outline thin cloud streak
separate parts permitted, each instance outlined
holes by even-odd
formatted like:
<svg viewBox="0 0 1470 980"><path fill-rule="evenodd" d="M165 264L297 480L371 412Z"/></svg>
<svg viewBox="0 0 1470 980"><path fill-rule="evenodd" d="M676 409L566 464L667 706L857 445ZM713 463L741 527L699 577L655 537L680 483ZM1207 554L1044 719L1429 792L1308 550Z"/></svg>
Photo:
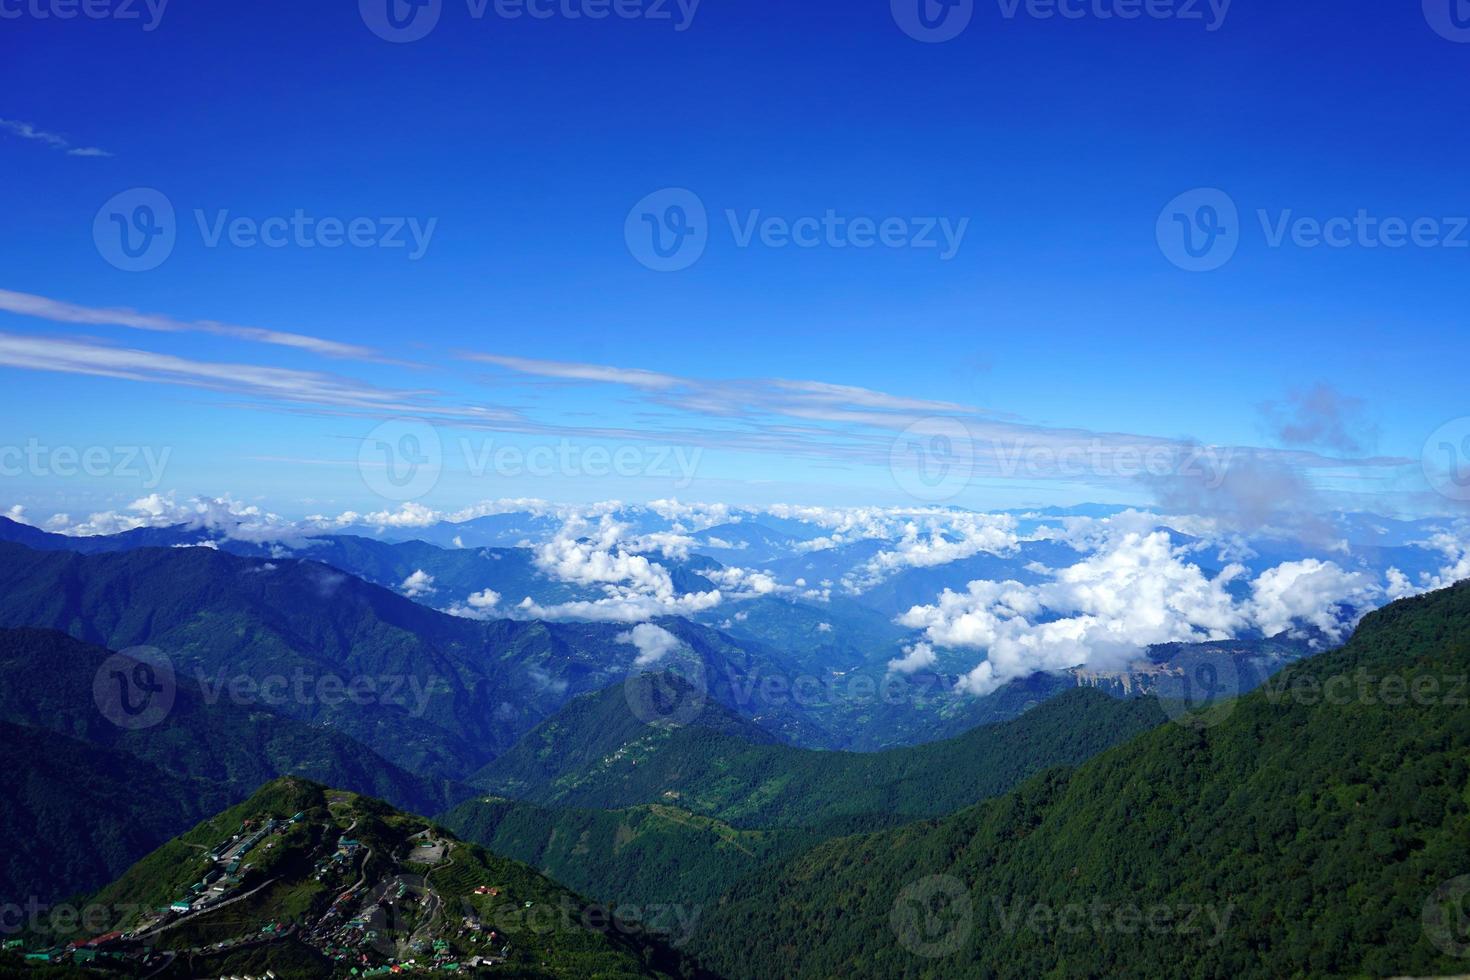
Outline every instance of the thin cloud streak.
<svg viewBox="0 0 1470 980"><path fill-rule="evenodd" d="M53 149L64 151L67 155L79 157L112 157L112 153L94 146L75 146L65 137L59 134L39 129L31 124L23 121L0 118L0 128L8 131L24 139L42 143Z"/></svg>
<svg viewBox="0 0 1470 980"><path fill-rule="evenodd" d="M302 350L332 358L351 359L411 366L404 362L390 359L371 348L295 333L222 323L217 321L182 321L164 315L144 313L123 308L102 308L88 307L42 296L0 289L0 310L60 323L119 326L147 331L172 333L197 332Z"/></svg>
<svg viewBox="0 0 1470 980"><path fill-rule="evenodd" d="M682 378L651 371L572 362L563 362L478 353L462 353L464 360L495 365L523 374L562 380L619 384L648 389L659 389L676 387L686 383Z"/></svg>
<svg viewBox="0 0 1470 980"><path fill-rule="evenodd" d="M365 410L378 415L412 414L426 410L425 400L434 392L382 388L360 381L320 372L237 363L205 362L131 348L114 347L85 340L30 336L0 332L0 364L12 367L184 386L296 403ZM478 410L462 409L465 414L479 415Z"/></svg>

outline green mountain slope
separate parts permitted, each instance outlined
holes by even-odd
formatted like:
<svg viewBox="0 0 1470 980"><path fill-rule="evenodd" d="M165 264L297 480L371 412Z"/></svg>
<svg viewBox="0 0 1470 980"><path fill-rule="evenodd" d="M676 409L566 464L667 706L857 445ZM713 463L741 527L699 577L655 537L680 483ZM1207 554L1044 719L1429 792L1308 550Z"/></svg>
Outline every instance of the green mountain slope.
<svg viewBox="0 0 1470 980"><path fill-rule="evenodd" d="M671 944L684 939L694 925L670 914L596 907L519 863L494 856L430 823L368 798L288 777L268 784L247 801L209 819L153 852L90 898L92 907L111 911L114 931L94 946L124 975L182 978L271 970L278 976L345 977L413 962L420 969L482 968L510 976L567 977L698 976ZM50 942L60 963L76 958L62 943L100 937L52 934L26 936L28 945Z"/></svg>
<svg viewBox="0 0 1470 980"><path fill-rule="evenodd" d="M0 544L0 625L54 628L113 650L145 645L161 648L177 672L211 691L231 692L238 683L257 701L274 696L269 708L310 723L334 727L406 768L440 779L461 776L482 766L577 693L604 688L627 673L638 651L617 639L626 628L612 625L468 620L440 613L328 566L308 561L247 559L205 548L149 549L98 555L35 551L15 544ZM704 663L712 696L733 704L743 676L786 669L740 648L714 630L681 621L668 621L688 656ZM777 730L799 732L799 712L778 707L760 714Z"/></svg>
<svg viewBox="0 0 1470 980"><path fill-rule="evenodd" d="M649 805L617 810L554 809L498 797L465 801L439 820L461 837L478 843L495 853L523 861L576 891L605 901L641 905L671 902L708 909L725 889L753 869L816 844L821 835L798 829L758 830L741 829L669 806Z"/></svg>
<svg viewBox="0 0 1470 980"><path fill-rule="evenodd" d="M31 900L47 905L73 894L89 891L111 880L137 859L230 799L229 788L207 780L179 777L126 753L100 747L48 731L0 722L0 823L12 845L0 851L0 900L9 908L26 908ZM16 922L7 918L6 931L13 931Z"/></svg>
<svg viewBox="0 0 1470 980"><path fill-rule="evenodd" d="M628 694L622 685L579 699L469 781L491 793L554 806L613 809L649 803L667 804L746 827L830 825L847 819L855 827L944 813L1007 790L1046 766L1078 762L1163 721L1165 715L1152 700L1119 701L1093 691L1073 691L1046 702L1014 720L977 729L948 741L869 754L815 751L750 741L745 733L727 726L644 724L630 712Z"/></svg>
<svg viewBox="0 0 1470 980"><path fill-rule="evenodd" d="M946 818L866 836L834 840L737 885L695 941L707 964L725 976L1160 976L1427 975L1462 971L1460 911L1456 901L1469 891L1470 817L1470 712L1465 707L1470 660L1470 582L1399 603L1369 615L1345 648L1293 665L1265 687L1212 714L1214 727L1167 724L1069 771L1050 770L1005 796Z"/></svg>
<svg viewBox="0 0 1470 980"><path fill-rule="evenodd" d="M428 780L403 770L337 730L313 726L257 706L234 704L227 694L212 702L189 676L175 677L169 710L154 724L133 728L118 725L100 710L94 685L105 671L131 672L132 659L49 630L0 628L0 719L53 731L127 753L180 777L202 776L229 788L240 799L268 780L281 775L295 775L377 796L417 812L436 812L467 794L461 786Z"/></svg>

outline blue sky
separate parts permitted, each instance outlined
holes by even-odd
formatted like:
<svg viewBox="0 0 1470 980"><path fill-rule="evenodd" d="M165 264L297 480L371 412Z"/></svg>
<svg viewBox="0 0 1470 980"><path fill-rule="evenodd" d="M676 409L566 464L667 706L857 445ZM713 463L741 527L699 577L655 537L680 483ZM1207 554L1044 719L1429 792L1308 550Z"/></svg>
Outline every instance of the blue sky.
<svg viewBox="0 0 1470 980"><path fill-rule="evenodd" d="M0 500L37 514L115 505L156 490L257 499L286 514L384 505L361 466L363 439L388 417L428 418L442 444L442 472L422 498L443 505L486 497L718 499L736 503L894 503L912 499L911 453L954 453L973 479L918 487L919 498L975 507L1200 499L1172 473L1143 478L1111 467L996 473L995 446L1229 446L1291 487L1302 505L1409 513L1455 511L1464 501L1429 488L1420 460L1432 432L1439 463L1470 465L1463 372L1470 202L1464 181L1470 51L1444 4L1162 2L1163 16L1120 19L1130 0L1088 0L1071 19L980 0L962 34L925 44L902 31L903 2L659 4L669 18L570 18L587 0L558 0L549 18L474 16L464 0L444 0L437 27L417 42L389 43L371 32L358 3L199 5L97 4L110 17L59 19L66 0L0 0L0 144L5 304L0 315L0 444L168 450L166 475L61 476L48 464L6 469ZM431 231L416 248L207 245L222 213L257 224L279 217L366 219L374 240L406 218ZM689 189L705 211L705 251L678 272L647 269L624 232L636 203L667 188ZM964 229L954 248L740 245L740 227L754 220L897 220L907 242L929 225ZM1238 210L1233 256L1213 271L1185 271L1158 237L1165 205L1195 188L1218 188ZM93 230L100 210L133 217L139 188L155 188L175 211L173 251L147 272L116 268ZM630 475L590 475L559 462L543 475L512 464L468 473L462 439L472 448L636 448ZM1280 220L1352 218L1424 223L1423 240L1462 243L1387 248L1355 230L1342 248L1269 240ZM659 447L684 450L695 475L654 464ZM934 441L957 419L968 446ZM1176 213L1197 223L1201 198L1185 198ZM117 307L153 316L126 326Z"/></svg>

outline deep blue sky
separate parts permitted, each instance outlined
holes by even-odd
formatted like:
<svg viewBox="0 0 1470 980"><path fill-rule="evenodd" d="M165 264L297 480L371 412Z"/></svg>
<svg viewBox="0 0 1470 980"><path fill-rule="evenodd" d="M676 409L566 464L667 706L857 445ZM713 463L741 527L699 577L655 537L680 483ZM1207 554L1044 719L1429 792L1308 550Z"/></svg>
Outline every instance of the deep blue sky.
<svg viewBox="0 0 1470 980"><path fill-rule="evenodd" d="M409 404L514 410L514 430L443 428L446 446L464 437L530 446L587 425L641 432L685 431L705 449L696 483L558 476L466 480L451 461L428 503L517 494L569 500L674 495L735 501L900 502L903 483L850 444L884 447L898 427L845 416L841 399L755 410L720 381L759 379L818 381L998 413L1009 423L1261 447L1288 446L1259 407L1324 381L1349 406L1344 439L1298 438L1292 448L1342 457L1399 457L1413 463L1356 470L1352 489L1392 489L1379 510L1446 509L1453 501L1427 493L1417 460L1434 429L1468 413L1463 385L1470 248L1270 248L1255 213L1445 219L1468 214L1470 46L1437 35L1418 3L1235 1L1216 31L1197 20L1004 17L997 0L979 0L969 29L948 43L921 44L900 31L887 2L702 2L686 31L668 21L471 18L463 0L446 0L438 28L417 43L391 44L369 32L355 2L170 3L152 32L136 21L36 19L56 0L0 0L0 82L0 204L7 221L0 288L70 304L286 331L371 349L414 366L342 358L205 332L150 332L0 312L0 333L47 340L85 338L86 355L0 353L0 443L169 446L167 490L258 498L282 511L381 504L357 472L358 442L384 414L228 388L179 385L178 364L129 368L130 379L91 376L112 346L198 361L329 373L415 394ZM950 261L921 249L737 248L725 212L969 219L961 249ZM428 251L414 262L400 249L204 248L193 210L263 219L275 215L436 219ZM639 198L669 186L692 189L710 212L710 245L691 269L658 274L630 256L623 223ZM1218 271L1185 272L1164 258L1154 228L1166 201L1200 186L1223 189L1240 209L1239 252ZM93 217L111 196L135 187L158 188L178 211L178 245L158 269L127 273L107 264L93 240ZM948 502L977 506L1150 499L1137 480L980 479ZM22 502L36 514L124 502L151 489L127 477L89 480L33 471L3 477L0 508ZM573 381L562 368L471 364L463 352L642 369L681 379L644 386ZM969 412L886 404L894 419ZM808 424L841 429L824 450ZM1310 470L1308 480L1333 492L1345 486ZM731 427L757 441L722 443Z"/></svg>

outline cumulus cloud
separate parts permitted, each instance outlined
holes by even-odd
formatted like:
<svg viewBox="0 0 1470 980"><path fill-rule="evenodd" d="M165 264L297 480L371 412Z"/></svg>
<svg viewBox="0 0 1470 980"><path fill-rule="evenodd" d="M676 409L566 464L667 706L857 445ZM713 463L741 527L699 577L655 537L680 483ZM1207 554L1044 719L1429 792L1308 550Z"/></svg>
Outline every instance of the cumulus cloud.
<svg viewBox="0 0 1470 980"><path fill-rule="evenodd" d="M206 532L220 540L228 539L256 543L280 543L296 547L305 547L311 542L311 533L276 514L236 501L231 496L191 498L180 502L175 494L155 492L133 501L122 510L93 512L84 520L75 522L65 513L53 515L45 524L48 530L72 536L110 535L143 528L178 527Z"/></svg>
<svg viewBox="0 0 1470 980"><path fill-rule="evenodd" d="M437 590L434 585L434 577L422 569L418 569L405 578L399 587L406 597L418 598L434 594Z"/></svg>
<svg viewBox="0 0 1470 980"><path fill-rule="evenodd" d="M616 635L617 642L631 645L637 648L638 654L634 662L634 667L643 668L653 665L680 646L681 642L676 636L664 628L652 623L641 623L630 630Z"/></svg>
<svg viewBox="0 0 1470 980"><path fill-rule="evenodd" d="M894 546L879 552L857 570L844 578L844 586L855 592L865 591L896 572L906 568L938 566L970 558L981 553L1005 555L1014 553L1021 541L1015 531L1016 519L1009 515L974 514L965 512L944 512L938 515L926 515L927 519L910 518L902 526L901 536Z"/></svg>
<svg viewBox="0 0 1470 980"><path fill-rule="evenodd" d="M889 661L887 667L889 673L910 674L933 667L937 661L937 656L933 648L929 643L919 642L903 648L905 656Z"/></svg>
<svg viewBox="0 0 1470 980"><path fill-rule="evenodd" d="M1007 681L1040 670L1060 670L1083 663L1122 662L1150 643L1226 639L1245 622L1233 604L1226 586L1245 569L1233 565L1211 580L1198 566L1181 559L1164 532L1126 535L1103 550L1056 574L1054 580L1031 588L1015 582L976 581L961 595L946 589L935 605L916 606L898 618L903 625L925 630L926 640L937 645L984 648L988 658L960 680L959 689L985 695Z"/></svg>
<svg viewBox="0 0 1470 980"><path fill-rule="evenodd" d="M924 631L925 642L938 646L984 650L987 658L959 680L958 689L981 696L1006 682L1036 671L1057 671L1079 665L1114 667L1123 664L1153 644L1227 639L1249 629L1270 635L1308 625L1339 642L1361 614L1386 596L1384 588L1369 573L1345 570L1333 562L1310 559L1281 563L1248 582L1249 598L1237 598L1230 587L1245 580L1246 568L1233 563L1212 577L1189 559L1190 549L1172 545L1167 531L1158 530L1148 533L1128 531L1068 568L1053 571L1050 580L1030 587L1017 582L973 581L962 594L946 589L934 604L916 606L897 618L900 624Z"/></svg>
<svg viewBox="0 0 1470 980"><path fill-rule="evenodd" d="M25 506L17 504L12 506L6 511L4 516L15 522L25 524L31 524L24 516Z"/></svg>
<svg viewBox="0 0 1470 980"><path fill-rule="evenodd" d="M1366 573L1345 571L1333 562L1306 559L1300 561L1286 562L1265 571L1253 582L1249 614L1255 625L1269 636L1289 630L1298 622L1304 622L1320 630L1333 642L1340 642L1346 630L1357 621L1358 615L1343 616L1343 607L1349 607L1352 612L1360 612L1382 594L1382 588Z"/></svg>
<svg viewBox="0 0 1470 980"><path fill-rule="evenodd" d="M1409 577L1396 567L1390 568L1387 573L1389 584L1387 591L1390 599L1398 599L1449 586L1463 580L1470 579L1470 522L1460 521L1455 523L1454 530L1440 530L1425 541L1417 542L1418 546L1438 551L1444 556L1445 564L1435 573L1422 572L1417 582L1411 581Z"/></svg>
<svg viewBox="0 0 1470 980"><path fill-rule="evenodd" d="M484 610L492 609L499 605L501 598L499 593L487 588L479 592L473 593L468 597L467 602L472 608Z"/></svg>
<svg viewBox="0 0 1470 980"><path fill-rule="evenodd" d="M497 618L500 614L501 595L493 590L488 588L470 594L464 603L454 603L444 610L451 615L469 619L486 620Z"/></svg>

